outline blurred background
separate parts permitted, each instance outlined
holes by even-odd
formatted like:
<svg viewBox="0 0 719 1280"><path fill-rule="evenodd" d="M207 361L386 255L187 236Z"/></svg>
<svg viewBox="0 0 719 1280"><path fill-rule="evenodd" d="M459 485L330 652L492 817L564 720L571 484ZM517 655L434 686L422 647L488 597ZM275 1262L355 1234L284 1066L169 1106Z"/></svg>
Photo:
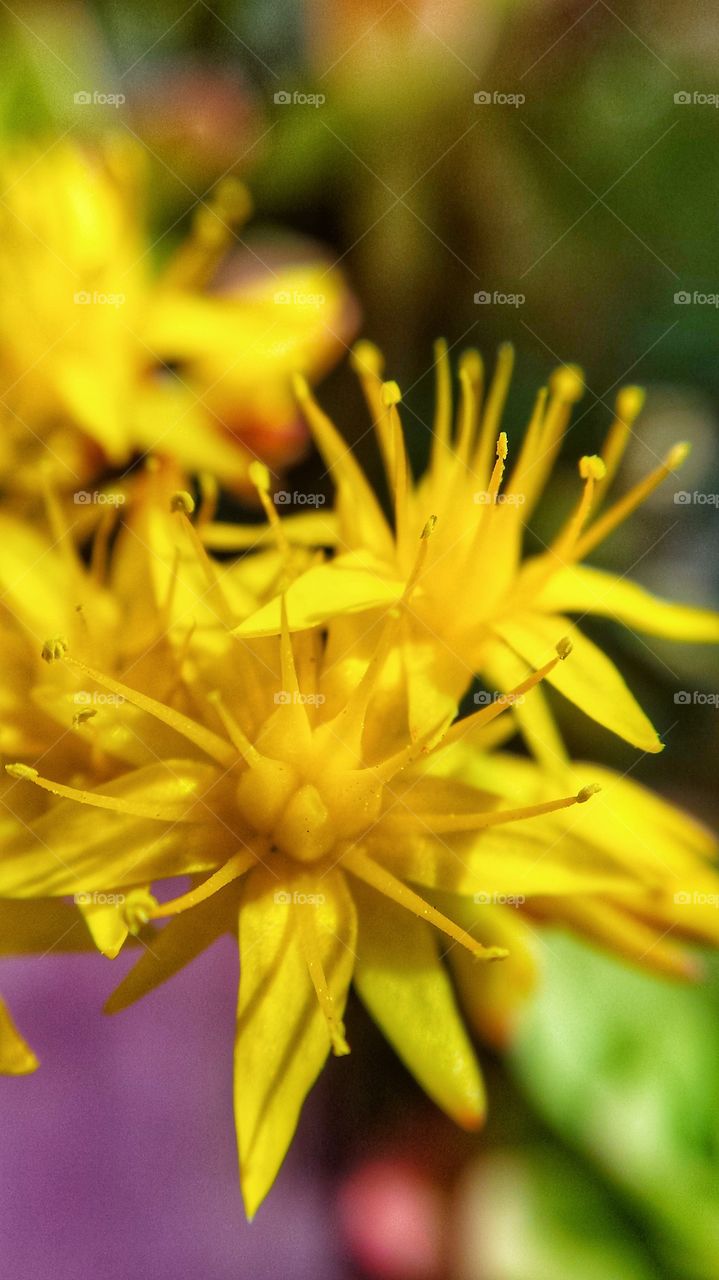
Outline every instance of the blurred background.
<svg viewBox="0 0 719 1280"><path fill-rule="evenodd" d="M159 263L186 233L192 211L223 175L238 174L252 191L255 215L241 242L255 252L287 233L309 236L345 271L363 312L362 333L379 343L404 393L417 467L426 455L433 400L433 339L445 336L454 355L475 344L490 363L500 340L516 344L517 366L505 427L516 442L537 388L559 362L579 363L588 388L534 532L546 540L574 493L577 457L598 447L621 383L639 383L649 394L619 483L637 480L679 438L693 441L678 503L671 479L598 558L659 592L719 604L719 409L717 215L719 204L719 21L709 6L657 0L531 0L263 0L159 0L155 3L63 3L3 5L0 20L0 134L46 138L129 133L147 153L151 174L150 240ZM243 1223L230 1121L233 953L223 944L120 1021L101 1022L96 1010L117 981L119 965L80 957L8 964L4 992L45 1065L33 1078L0 1081L6 1129L0 1154L0 1216L4 1272L18 1280L230 1278L437 1280L708 1280L719 1275L719 979L692 990L634 973L573 941L549 935L544 950L545 981L509 1053L485 1058L492 1118L481 1137L462 1136L427 1103L357 1007L349 1015L352 1060L331 1063L304 1114L299 1141L255 1224ZM709 821L717 819L718 671L712 652L641 641L606 624L594 624L668 744L664 755L646 759L557 704L569 746L648 782ZM365 411L346 359L321 389L323 402L371 471L376 467ZM295 470L296 484L318 488L319 461L310 457ZM675 690L696 688L715 701L677 706Z"/></svg>

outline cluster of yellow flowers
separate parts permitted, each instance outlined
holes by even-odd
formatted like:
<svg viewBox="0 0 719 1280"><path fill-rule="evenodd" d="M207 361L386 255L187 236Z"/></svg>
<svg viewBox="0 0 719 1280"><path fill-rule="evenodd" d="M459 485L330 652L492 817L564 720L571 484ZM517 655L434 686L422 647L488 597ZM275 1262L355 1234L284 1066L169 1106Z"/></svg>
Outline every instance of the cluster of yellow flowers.
<svg viewBox="0 0 719 1280"><path fill-rule="evenodd" d="M187 488L197 454L155 452L80 548L72 513L50 481L45 484L45 515L30 526L13 505L0 512L0 636L3 757L0 898L5 953L92 944L111 959L128 943L139 957L108 1001L114 1013L163 983L228 930L238 938L240 973L235 1059L235 1112L244 1203L251 1217L276 1177L306 1097L329 1052L349 1052L343 1017L350 984L428 1094L464 1127L480 1126L486 1102L470 1029L495 1046L505 1045L537 970L537 940L545 922L561 924L657 971L688 978L697 970L683 940L719 941L716 911L698 904L719 892L712 837L688 815L607 767L569 760L543 682L644 753L662 749L656 732L610 659L564 615L604 614L652 636L719 642L718 616L654 598L631 582L580 563L681 463L687 447L678 444L652 473L610 505L605 500L642 404L638 388L624 388L601 456L582 457L577 503L549 547L525 559L522 535L562 445L583 381L575 367L562 367L538 397L524 438L500 429L513 358L505 347L485 394L479 354L461 356L456 414L447 351L436 348L437 404L429 468L419 481L410 473L397 384L385 381L379 352L365 341L353 353L384 465L392 518L300 374L293 392L335 488L333 509L295 512L275 502L269 468L255 460L244 471L268 517L263 525L241 526L216 523L212 485L201 486L197 505ZM52 421L69 450L91 436L111 455L108 421L128 425L118 401L103 415L104 372L90 352L87 369L59 360L36 387L39 411ZM0 1068L14 1073L34 1069L35 1058L4 1010L0 1014ZM476 710L459 714L478 678L491 694L475 694ZM169 898L163 880L189 877L183 894ZM524 754L502 749L516 732L526 741ZM98 358L118 357L100 334ZM689 887L696 892L690 907L674 899ZM208 339L207 360L220 359Z"/></svg>

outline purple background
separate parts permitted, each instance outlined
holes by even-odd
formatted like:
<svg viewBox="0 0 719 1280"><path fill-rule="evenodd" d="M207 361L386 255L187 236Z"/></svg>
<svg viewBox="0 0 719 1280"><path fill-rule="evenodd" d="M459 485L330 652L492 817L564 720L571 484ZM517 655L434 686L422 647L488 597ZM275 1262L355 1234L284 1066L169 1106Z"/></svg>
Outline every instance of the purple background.
<svg viewBox="0 0 719 1280"><path fill-rule="evenodd" d="M324 1124L320 1094L307 1104L299 1134L275 1186L252 1225L245 1222L239 1189L232 1110L232 1049L237 977L236 951L226 937L165 986L124 1012L107 1018L99 1012L103 1002L135 958L126 957L114 962L87 955L4 962L1 988L16 1019L42 1061L35 1076L0 1079L3 1124L0 1157L0 1270L13 1280L127 1280L131 1275L154 1280L278 1280L344 1280L348 1275L334 1221L332 1189L323 1174L321 1152Z"/></svg>

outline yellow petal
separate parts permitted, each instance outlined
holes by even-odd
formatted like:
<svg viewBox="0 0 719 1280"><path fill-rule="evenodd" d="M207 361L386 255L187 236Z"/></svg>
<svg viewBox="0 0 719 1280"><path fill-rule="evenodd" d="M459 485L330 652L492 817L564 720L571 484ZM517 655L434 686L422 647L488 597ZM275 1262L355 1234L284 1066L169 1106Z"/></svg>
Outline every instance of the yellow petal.
<svg viewBox="0 0 719 1280"><path fill-rule="evenodd" d="M40 1065L37 1058L18 1031L4 1002L0 999L0 1074L18 1075L32 1073Z"/></svg>
<svg viewBox="0 0 719 1280"><path fill-rule="evenodd" d="M719 643L719 613L658 598L631 581L589 566L572 566L561 569L548 580L534 602L537 608L548 613L588 613L615 618L626 626L648 634L691 643Z"/></svg>
<svg viewBox="0 0 719 1280"><path fill-rule="evenodd" d="M525 661L535 667L542 664L562 637L569 635L573 646L570 656L548 675L548 681L589 716L639 749L654 753L663 749L656 732L614 665L604 653L561 616L526 612L494 624L494 631Z"/></svg>
<svg viewBox="0 0 719 1280"><path fill-rule="evenodd" d="M296 873L288 884L261 867L246 882L240 913L240 985L235 1056L235 1110L243 1197L247 1213L251 1219L272 1185L295 1130L304 1100L331 1049L328 1030L310 975L301 942L297 912L312 911L324 972L339 1017L343 1011L354 962L356 935L356 914L343 874L335 870L322 877ZM322 902L302 900L310 895L320 895Z"/></svg>
<svg viewBox="0 0 719 1280"><path fill-rule="evenodd" d="M390 903L368 887L359 884L352 888L359 910L358 955L354 983L366 1007L409 1070L433 1100L465 1129L477 1129L483 1122L486 1104L480 1069L457 1008L450 981L440 959L436 936L430 926ZM480 967L467 955L468 964L477 974L480 968L496 968L505 962Z"/></svg>
<svg viewBox="0 0 719 1280"><path fill-rule="evenodd" d="M337 614L356 613L379 607L387 607L397 602L405 588L403 583L379 575L369 557L358 555L348 555L328 564L314 566L289 586L285 597L290 630L302 630L325 623ZM278 597L243 621L234 633L240 636L253 637L279 634L281 627L281 601Z"/></svg>

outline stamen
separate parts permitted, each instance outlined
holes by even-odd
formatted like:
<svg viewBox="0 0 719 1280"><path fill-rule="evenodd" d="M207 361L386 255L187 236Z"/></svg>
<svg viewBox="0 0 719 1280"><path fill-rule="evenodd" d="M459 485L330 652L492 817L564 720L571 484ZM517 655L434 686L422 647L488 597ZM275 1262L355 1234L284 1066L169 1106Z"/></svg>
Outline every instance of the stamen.
<svg viewBox="0 0 719 1280"><path fill-rule="evenodd" d="M154 896L147 888L130 890L125 896L125 900L120 906L120 913L130 933L136 936L152 917L152 912L157 904Z"/></svg>
<svg viewBox="0 0 719 1280"><path fill-rule="evenodd" d="M594 455L581 457L579 464L579 474L585 483L579 503L564 527L558 534L550 548L550 554L563 561L570 555L591 511L595 496L595 484L605 478L606 469L602 458Z"/></svg>
<svg viewBox="0 0 719 1280"><path fill-rule="evenodd" d="M236 719L225 703L219 690L213 690L206 695L208 701L215 707L232 743L249 766L255 765L261 762L264 758L244 732Z"/></svg>
<svg viewBox="0 0 719 1280"><path fill-rule="evenodd" d="M237 762L235 752L226 741L182 713L140 692L70 656L64 650L56 656L83 673L86 677L120 696L174 730L192 742L218 763L228 768Z"/></svg>
<svg viewBox="0 0 719 1280"><path fill-rule="evenodd" d="M248 468L248 476L255 488L276 541L277 547L286 563L291 553L291 549L281 520L271 497L271 487L270 472L266 465L254 460Z"/></svg>
<svg viewBox="0 0 719 1280"><path fill-rule="evenodd" d="M252 206L247 188L235 178L225 178L220 182L208 201L200 204L195 213L191 233L175 254L164 274L163 284L171 288L199 290L209 283L235 234L234 229L242 225L250 215Z"/></svg>
<svg viewBox="0 0 719 1280"><path fill-rule="evenodd" d="M634 512L668 476L680 467L690 451L690 445L684 442L677 444L671 449L662 463L637 484L592 525L576 543L572 556L572 560L581 560L598 545Z"/></svg>
<svg viewBox="0 0 719 1280"><path fill-rule="evenodd" d="M64 658L67 652L68 646L67 640L61 636L48 639L44 643L41 650L41 658L48 663Z"/></svg>
<svg viewBox="0 0 719 1280"><path fill-rule="evenodd" d="M434 472L437 468L441 469L445 464L445 459L451 443L452 415L452 382L447 343L444 339L438 339L434 346L436 386L435 401L435 410L430 468Z"/></svg>
<svg viewBox="0 0 719 1280"><path fill-rule="evenodd" d="M321 1010L325 1018L333 1052L337 1056L345 1056L351 1051L346 1039L343 1021L337 1015L333 996L328 986L322 962L318 940L312 916L312 907L304 904L295 904L294 909L300 944Z"/></svg>
<svg viewBox="0 0 719 1280"><path fill-rule="evenodd" d="M195 504L189 492L181 491L172 496L170 507L172 511L177 513L203 572L209 589L207 593L208 603L217 604L223 623L231 629L236 623L223 590L217 566L211 559L191 518L195 510Z"/></svg>
<svg viewBox="0 0 719 1280"><path fill-rule="evenodd" d="M351 694L335 722L335 731L356 755L359 751L368 707L373 693L389 653L394 644L402 618L401 606L407 604L420 577L426 560L429 538L436 525L436 517L432 516L427 522L422 532L416 560L398 605L389 610L381 630L379 642L360 681Z"/></svg>
<svg viewBox="0 0 719 1280"><path fill-rule="evenodd" d="M384 821L390 821L405 830L426 829L435 835L482 830L494 826L507 824L544 815L587 802L601 788L596 784L590 784L575 795L531 806L525 806L509 810L501 810L470 814L450 814L412 813L394 814Z"/></svg>
<svg viewBox="0 0 719 1280"><path fill-rule="evenodd" d="M408 507L409 469L402 427L397 407L401 400L401 391L396 382L386 382L382 389L382 400L388 415L388 436L391 446L392 469L390 482L394 506L395 525L398 554L400 562L404 561L409 533L409 512Z"/></svg>
<svg viewBox="0 0 719 1280"><path fill-rule="evenodd" d="M482 359L478 351L471 349L462 353L459 363L460 397L456 452L464 467L468 466L476 439L480 415L484 372Z"/></svg>
<svg viewBox="0 0 719 1280"><path fill-rule="evenodd" d="M514 494L521 491L524 478L532 463L538 451L548 393L548 387L542 387L537 394L530 419L520 449L519 455L506 488L506 492Z"/></svg>
<svg viewBox="0 0 719 1280"><path fill-rule="evenodd" d="M480 436L474 459L474 468L482 485L487 486L491 460L509 390L514 364L514 349L512 344L504 343L499 348L496 367L488 392L487 401L482 420Z"/></svg>
<svg viewBox="0 0 719 1280"><path fill-rule="evenodd" d="M599 504L615 476L625 452L633 426L643 407L646 395L642 388L635 386L626 386L620 390L616 398L616 417L608 433L601 455L606 467L604 479L596 486L595 501Z"/></svg>
<svg viewBox="0 0 719 1280"><path fill-rule="evenodd" d="M375 345L365 340L355 343L349 362L360 381L377 437L388 483L391 488L392 464L392 447L386 408L382 399L384 361L381 353Z"/></svg>
<svg viewBox="0 0 719 1280"><path fill-rule="evenodd" d="M525 500L523 505L522 518L526 521L544 489L553 468L569 423L574 404L582 397L585 385L581 369L574 365L565 365L556 370L550 379L550 398L544 418L535 456L523 475L523 491Z"/></svg>
<svg viewBox="0 0 719 1280"><path fill-rule="evenodd" d="M121 813L126 815L171 822L200 822L202 818L189 816L191 811L186 805L166 805L146 803L75 788L70 786L41 777L36 769L20 763L6 765L5 770L10 776L16 779L30 782L53 795L97 808Z"/></svg>
<svg viewBox="0 0 719 1280"><path fill-rule="evenodd" d="M327 468L332 474L336 485L345 487L348 495L358 507L367 512L373 527L386 527L386 521L373 489L368 483L351 450L313 397L306 379L297 373L292 380L294 391Z"/></svg>
<svg viewBox="0 0 719 1280"><path fill-rule="evenodd" d="M509 953L502 947L485 947L389 872L356 847L343 853L342 867L362 880L397 904L430 923L468 950L476 959L489 960L505 958Z"/></svg>
<svg viewBox="0 0 719 1280"><path fill-rule="evenodd" d="M442 739L439 747L445 748L460 740L468 733L480 728L485 728L495 719L509 710L515 702L529 692L549 675L559 662L564 660L571 654L572 644L565 636L556 646L556 656L540 668L532 672L520 683L502 697L483 707L478 711L453 724Z"/></svg>
<svg viewBox="0 0 719 1280"><path fill-rule="evenodd" d="M149 914L149 919L158 919L179 914L195 906L211 897L228 884L245 874L258 860L250 850L241 850L227 861L222 867L201 884L184 894L168 902L156 904Z"/></svg>

